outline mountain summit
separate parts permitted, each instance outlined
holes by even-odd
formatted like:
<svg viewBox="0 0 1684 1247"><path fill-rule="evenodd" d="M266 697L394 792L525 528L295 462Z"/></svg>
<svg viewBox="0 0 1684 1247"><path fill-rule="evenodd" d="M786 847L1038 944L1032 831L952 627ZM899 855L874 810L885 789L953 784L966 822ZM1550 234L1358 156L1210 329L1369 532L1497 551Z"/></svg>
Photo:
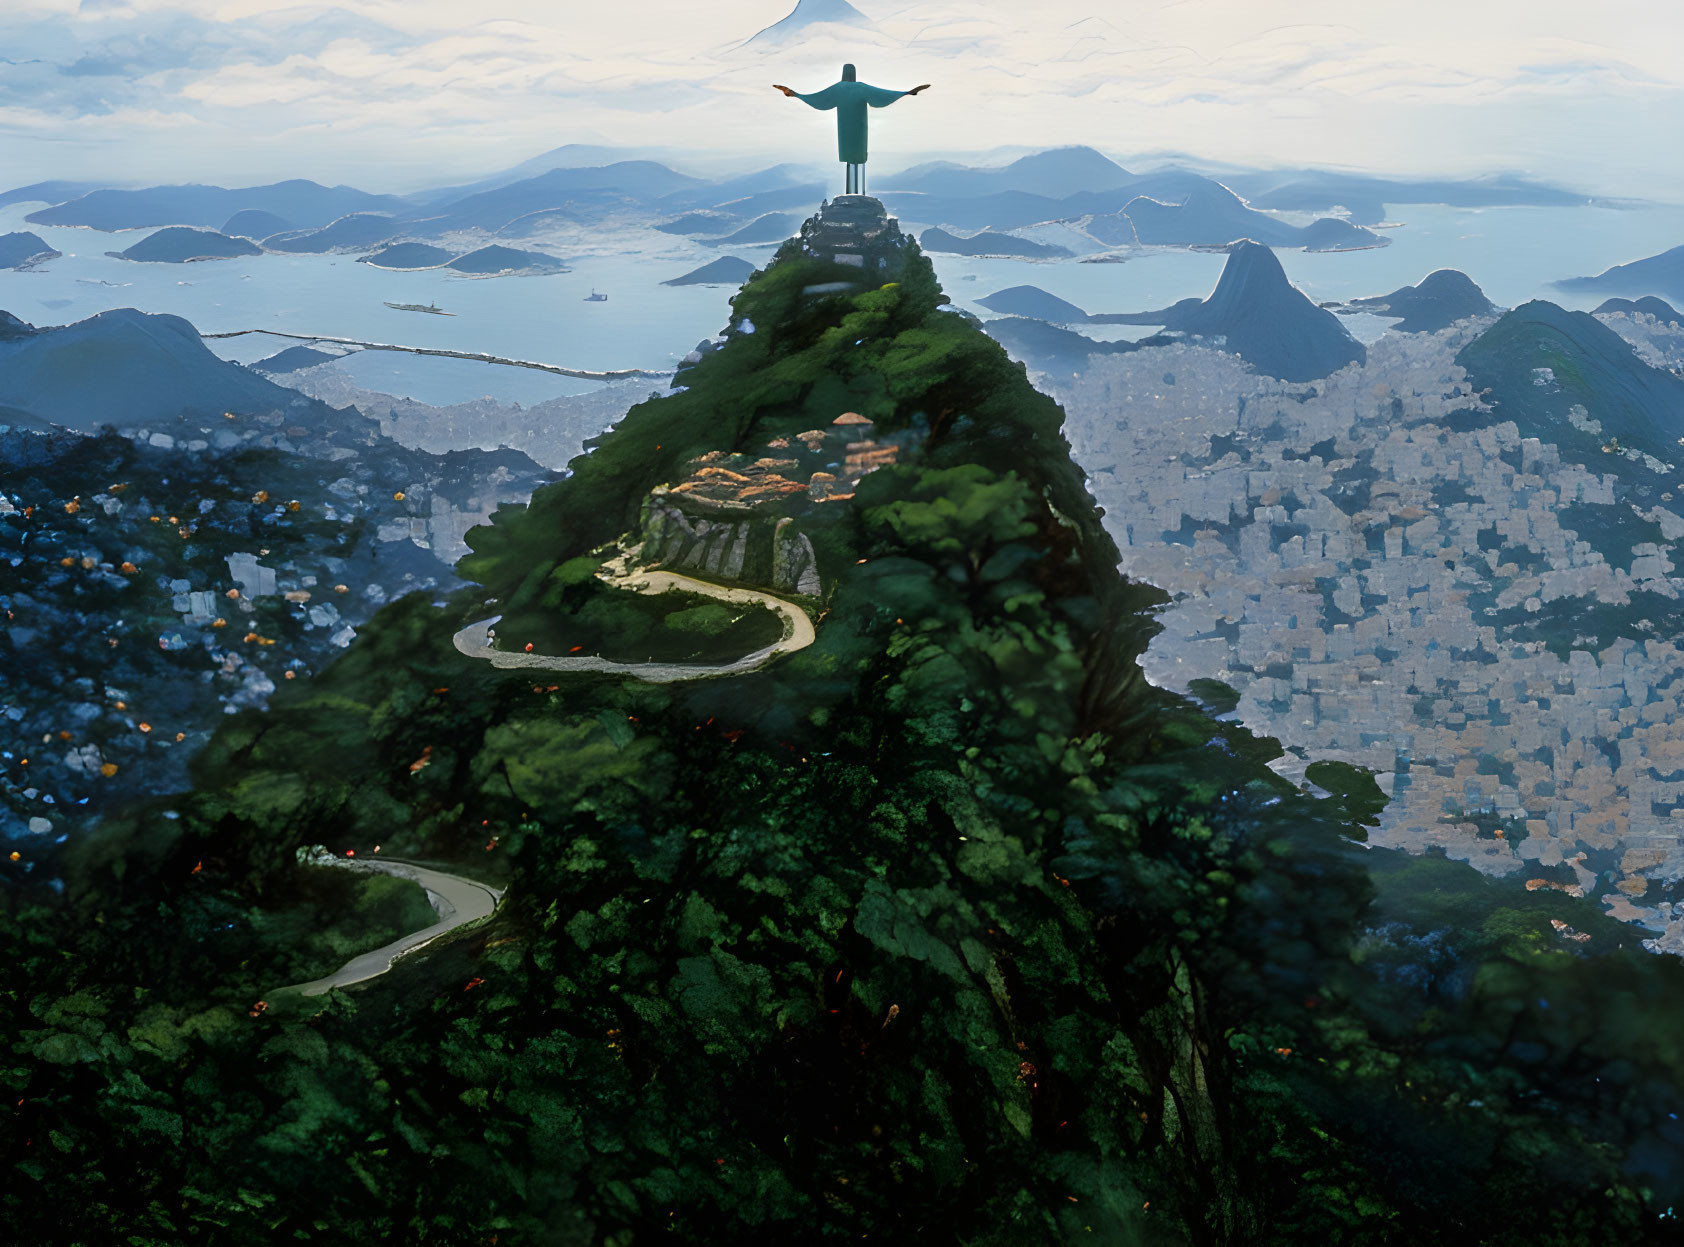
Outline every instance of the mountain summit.
<svg viewBox="0 0 1684 1247"><path fill-rule="evenodd" d="M1572 529L1613 567L1628 568L1670 534L1660 524L1655 495L1668 502L1677 454L1678 413L1684 410L1684 380L1644 360L1625 339L1590 313L1565 309L1548 301L1534 300L1510 311L1457 354L1456 363L1466 369L1470 384L1488 406L1488 422L1511 421L1521 438L1536 438L1566 461L1583 464L1600 482L1602 505L1586 506L1583 499L1563 499Z"/></svg>
<svg viewBox="0 0 1684 1247"><path fill-rule="evenodd" d="M1418 285L1402 287L1386 295L1352 300L1351 306L1386 316L1400 318L1394 328L1404 332L1434 332L1467 317L1491 314L1496 309L1477 284L1461 271L1441 268L1429 274Z"/></svg>
<svg viewBox="0 0 1684 1247"><path fill-rule="evenodd" d="M1132 222L1141 242L1151 245L1198 245L1238 239L1254 239L1265 245L1296 245L1302 231L1286 222L1255 211L1229 189L1217 182L1203 181L1192 186L1178 203L1167 203L1143 194L1133 199L1121 210Z"/></svg>
<svg viewBox="0 0 1684 1247"><path fill-rule="evenodd" d="M845 0L798 0L796 7L786 17L752 36L745 44L760 42L765 44L782 43L804 36L810 27L828 23L870 28L872 24L869 18Z"/></svg>
<svg viewBox="0 0 1684 1247"><path fill-rule="evenodd" d="M1031 153L1000 167L969 167L941 161L917 165L890 176L885 181L899 191L912 191L941 196L978 196L1013 191L1058 199L1084 192L1107 192L1127 185L1135 176L1092 147L1077 145Z"/></svg>
<svg viewBox="0 0 1684 1247"><path fill-rule="evenodd" d="M1665 301L1655 296L1643 296L1633 300L1615 297L1607 300L1593 310L1593 315L1613 314L1618 313L1653 316L1662 324L1678 323L1680 318L1678 311Z"/></svg>
<svg viewBox="0 0 1684 1247"><path fill-rule="evenodd" d="M1346 331L1333 314L1319 307L1291 284L1272 250L1249 239L1234 244L1218 284L1207 300L1168 316L1166 328L1198 336L1226 338L1226 349L1242 356L1260 372L1289 381L1305 381L1324 377L1348 364L1366 360L1366 349Z"/></svg>
<svg viewBox="0 0 1684 1247"><path fill-rule="evenodd" d="M1676 453L1677 413L1684 408L1684 380L1643 360L1624 339L1589 313L1568 310L1545 300L1533 300L1507 313L1487 332L1463 349L1456 358L1502 419L1513 420L1523 436L1540 438L1618 478L1615 497L1622 497L1625 479L1653 488L1672 476L1641 460L1645 453L1658 463Z"/></svg>
<svg viewBox="0 0 1684 1247"><path fill-rule="evenodd" d="M178 317L123 308L106 311L72 325L25 333L0 331L0 404L82 432L95 432L102 424L174 422L179 415L221 418L226 410L248 416L286 410L297 395L234 363L222 360L206 347L192 324Z"/></svg>

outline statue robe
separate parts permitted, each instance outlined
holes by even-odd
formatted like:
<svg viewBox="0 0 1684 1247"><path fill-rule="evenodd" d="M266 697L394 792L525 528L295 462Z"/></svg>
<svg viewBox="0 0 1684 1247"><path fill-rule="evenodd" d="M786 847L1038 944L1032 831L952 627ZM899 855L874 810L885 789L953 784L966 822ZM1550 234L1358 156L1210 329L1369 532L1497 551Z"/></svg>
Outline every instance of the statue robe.
<svg viewBox="0 0 1684 1247"><path fill-rule="evenodd" d="M797 98L815 109L838 111L838 159L844 163L863 164L867 161L868 139L868 121L867 106L881 108L891 104L909 93L880 88L861 82L844 80L813 94L795 94Z"/></svg>

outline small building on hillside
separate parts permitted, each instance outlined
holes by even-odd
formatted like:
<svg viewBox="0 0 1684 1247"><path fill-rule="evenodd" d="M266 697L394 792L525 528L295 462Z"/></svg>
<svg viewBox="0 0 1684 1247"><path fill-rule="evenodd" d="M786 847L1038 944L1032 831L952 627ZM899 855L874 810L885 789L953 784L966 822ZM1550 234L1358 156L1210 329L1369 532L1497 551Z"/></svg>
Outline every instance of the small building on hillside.
<svg viewBox="0 0 1684 1247"><path fill-rule="evenodd" d="M690 461L681 480L652 490L642 510L643 563L753 584L766 584L782 591L818 595L821 587L812 541L800 528L803 516L820 514L814 508L851 499L861 479L898 459L904 438L877 439L872 420L848 411L827 426L772 440L760 455L714 451Z"/></svg>

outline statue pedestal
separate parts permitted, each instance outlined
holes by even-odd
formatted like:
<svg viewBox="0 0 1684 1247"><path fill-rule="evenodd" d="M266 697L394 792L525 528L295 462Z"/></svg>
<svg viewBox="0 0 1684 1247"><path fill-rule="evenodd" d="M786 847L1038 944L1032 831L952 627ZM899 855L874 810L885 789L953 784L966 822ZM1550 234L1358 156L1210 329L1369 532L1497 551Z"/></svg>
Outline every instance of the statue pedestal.
<svg viewBox="0 0 1684 1247"><path fill-rule="evenodd" d="M904 265L907 238L879 200L867 195L845 194L828 201L803 224L799 235L804 255L860 270L863 278L878 284L895 280Z"/></svg>

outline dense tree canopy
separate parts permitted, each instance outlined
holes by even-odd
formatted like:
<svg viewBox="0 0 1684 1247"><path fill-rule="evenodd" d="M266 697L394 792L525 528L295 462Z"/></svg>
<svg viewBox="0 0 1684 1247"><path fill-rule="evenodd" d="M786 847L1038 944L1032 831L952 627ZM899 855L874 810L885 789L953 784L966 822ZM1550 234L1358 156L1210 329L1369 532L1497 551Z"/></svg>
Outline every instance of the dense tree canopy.
<svg viewBox="0 0 1684 1247"><path fill-rule="evenodd" d="M1667 1241L1678 1186L1681 976L1584 903L1359 846L1379 792L1364 773L1323 767L1302 790L1268 769L1279 748L1224 720L1220 685L1205 706L1151 688L1136 665L1159 595L1125 582L1060 432L1061 414L970 321L950 311L916 253L900 283L852 295L803 295L839 274L787 251L740 292L728 342L679 374L680 392L639 405L559 482L475 534L465 569L483 587L441 611L417 596L390 605L333 668L228 722L196 762L194 790L124 814L57 864L67 887L5 893L6 1182L0 1208L19 1241L550 1243L909 1241L967 1243L1626 1243ZM816 541L826 587L816 644L752 675L682 684L499 671L455 652L450 634L489 598L557 604L594 566L577 562L636 523L643 495L701 452L746 450L846 410L917 435L917 452L873 475ZM418 856L508 884L498 919L354 992L253 1004L415 917L413 892L299 864L297 847L313 843Z"/></svg>

